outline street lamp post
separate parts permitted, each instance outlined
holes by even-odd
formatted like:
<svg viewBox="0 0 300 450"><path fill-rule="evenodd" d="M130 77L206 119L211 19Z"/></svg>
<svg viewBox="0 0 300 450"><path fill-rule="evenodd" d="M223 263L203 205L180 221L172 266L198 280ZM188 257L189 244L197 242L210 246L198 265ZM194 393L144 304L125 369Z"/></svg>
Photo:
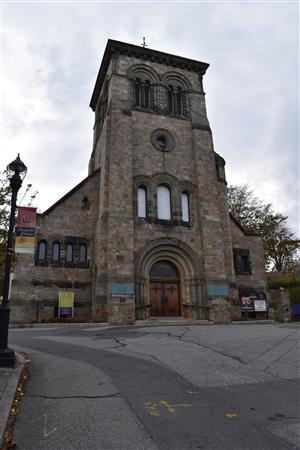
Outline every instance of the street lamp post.
<svg viewBox="0 0 300 450"><path fill-rule="evenodd" d="M11 208L9 226L7 241L6 259L3 289L3 297L0 309L0 367L12 367L15 362L15 351L7 347L8 341L9 317L10 313L9 290L11 266L11 259L13 252L13 233L15 222L15 218L17 195L27 171L27 168L20 158L18 153L17 158L7 166L7 171L11 189L12 190L11 203Z"/></svg>

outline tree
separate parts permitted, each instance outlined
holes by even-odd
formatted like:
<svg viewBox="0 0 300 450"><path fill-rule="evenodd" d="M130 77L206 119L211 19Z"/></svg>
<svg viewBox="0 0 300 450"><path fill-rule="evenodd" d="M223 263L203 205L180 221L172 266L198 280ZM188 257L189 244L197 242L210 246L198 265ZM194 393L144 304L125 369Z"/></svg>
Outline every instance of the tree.
<svg viewBox="0 0 300 450"><path fill-rule="evenodd" d="M296 238L294 234L287 224L288 217L275 212L271 204L266 204L254 195L253 191L246 185L240 186L228 186L228 202L230 212L245 229L247 232L254 232L260 235L264 242L265 257L267 270L274 270L278 272L282 272L289 269L293 260L296 256L297 251L300 247L300 240Z"/></svg>

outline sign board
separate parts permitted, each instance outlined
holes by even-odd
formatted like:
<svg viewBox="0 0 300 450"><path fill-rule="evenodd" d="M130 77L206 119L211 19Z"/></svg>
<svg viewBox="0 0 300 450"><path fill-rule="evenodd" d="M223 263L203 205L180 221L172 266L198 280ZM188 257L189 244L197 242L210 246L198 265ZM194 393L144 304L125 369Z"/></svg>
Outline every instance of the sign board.
<svg viewBox="0 0 300 450"><path fill-rule="evenodd" d="M266 300L254 300L254 306L255 312L266 312L267 310L267 304Z"/></svg>
<svg viewBox="0 0 300 450"><path fill-rule="evenodd" d="M208 285L208 296L212 297L215 296L227 296L228 294L228 285Z"/></svg>
<svg viewBox="0 0 300 450"><path fill-rule="evenodd" d="M64 317L62 318L70 317L74 318L74 292L66 291L60 291L59 294L58 316L59 317Z"/></svg>
<svg viewBox="0 0 300 450"><path fill-rule="evenodd" d="M18 214L16 228L15 251L17 253L34 254L34 248L36 221L36 208L24 207L20 207L18 210Z"/></svg>
<svg viewBox="0 0 300 450"><path fill-rule="evenodd" d="M244 311L248 311L253 312L254 310L254 299L251 297L242 297L241 300L241 310Z"/></svg>
<svg viewBox="0 0 300 450"><path fill-rule="evenodd" d="M26 207L19 207L18 210L18 214L16 227L19 228L35 228L36 226L36 208Z"/></svg>
<svg viewBox="0 0 300 450"><path fill-rule="evenodd" d="M109 287L111 295L133 295L134 293L134 284L132 283L110 283Z"/></svg>

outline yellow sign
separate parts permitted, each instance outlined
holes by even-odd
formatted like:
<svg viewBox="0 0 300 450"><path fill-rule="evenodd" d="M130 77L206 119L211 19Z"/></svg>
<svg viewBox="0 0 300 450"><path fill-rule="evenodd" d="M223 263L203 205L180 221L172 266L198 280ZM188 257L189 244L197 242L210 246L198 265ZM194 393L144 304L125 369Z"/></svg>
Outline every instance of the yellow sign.
<svg viewBox="0 0 300 450"><path fill-rule="evenodd" d="M35 240L34 236L16 236L15 243L15 252L18 253L24 253L33 254L34 252L34 240Z"/></svg>
<svg viewBox="0 0 300 450"><path fill-rule="evenodd" d="M59 294L59 307L58 309L59 313L59 317L73 317L74 313L74 292L68 291L60 291Z"/></svg>
<svg viewBox="0 0 300 450"><path fill-rule="evenodd" d="M74 304L74 292L66 291L63 291L59 292L59 307L62 308L73 308Z"/></svg>

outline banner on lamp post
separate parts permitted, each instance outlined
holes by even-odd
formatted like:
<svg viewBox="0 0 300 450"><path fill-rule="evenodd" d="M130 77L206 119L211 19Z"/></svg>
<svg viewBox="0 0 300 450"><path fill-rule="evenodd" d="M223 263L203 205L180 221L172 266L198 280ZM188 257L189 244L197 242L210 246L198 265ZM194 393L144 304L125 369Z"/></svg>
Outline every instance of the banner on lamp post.
<svg viewBox="0 0 300 450"><path fill-rule="evenodd" d="M16 253L30 254L34 254L35 233L36 225L36 208L26 207L19 207L18 210L18 214L16 226L15 252Z"/></svg>

